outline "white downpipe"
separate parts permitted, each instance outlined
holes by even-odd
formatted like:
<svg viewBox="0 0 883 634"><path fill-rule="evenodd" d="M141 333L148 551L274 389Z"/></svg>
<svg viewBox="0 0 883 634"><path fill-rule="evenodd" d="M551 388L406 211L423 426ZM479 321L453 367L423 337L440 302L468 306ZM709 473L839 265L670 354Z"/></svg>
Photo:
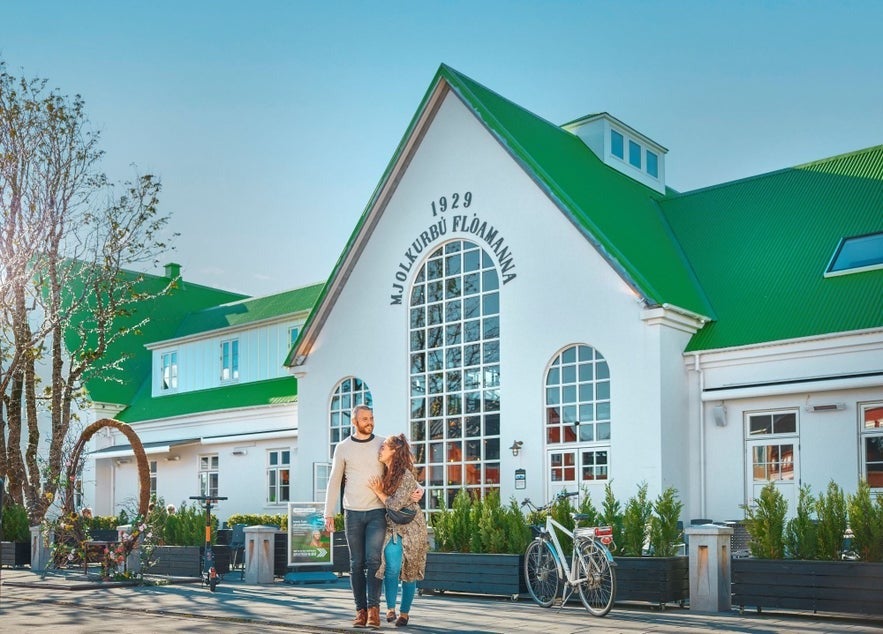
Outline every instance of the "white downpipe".
<svg viewBox="0 0 883 634"><path fill-rule="evenodd" d="M700 517L706 517L706 473L707 467L705 443L704 401L701 397L704 390L704 375L700 361L700 354L694 355L694 369L698 375L698 386L700 398L698 402L699 436L700 448L699 473L699 491L700 509L699 513Z"/></svg>

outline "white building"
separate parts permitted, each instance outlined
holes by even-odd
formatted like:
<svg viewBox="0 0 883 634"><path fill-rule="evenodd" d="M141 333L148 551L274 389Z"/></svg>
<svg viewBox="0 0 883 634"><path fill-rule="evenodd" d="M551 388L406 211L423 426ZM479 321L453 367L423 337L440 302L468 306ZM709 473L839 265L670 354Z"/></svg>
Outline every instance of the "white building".
<svg viewBox="0 0 883 634"><path fill-rule="evenodd" d="M678 193L665 185L666 148L604 112L559 127L540 118L444 65L439 69L286 362L299 381L297 458L294 462L293 499L323 499L327 466L335 443L349 433L349 409L360 400L373 404L379 434L406 432L413 445L431 509L464 486L476 490L499 489L503 497L546 499L559 489L586 488L598 506L608 481L623 502L645 481L652 497L672 485L685 503L684 518L736 519L765 483L774 480L792 502L801 483L821 492L831 478L852 492L861 477L883 491L883 146L692 192Z"/></svg>
<svg viewBox="0 0 883 634"><path fill-rule="evenodd" d="M141 336L128 339L113 354L132 354L126 365L126 380L120 383L93 378L86 383L94 403L94 419L115 418L129 424L144 445L150 467L152 492L176 506L193 495L209 494L230 498L216 507L222 520L233 513L285 513L291 496L290 474L297 438L297 381L281 365L322 287L322 284L259 298L249 298L184 282L176 265L168 265L165 278L147 277L145 284L165 284L170 279L180 278L172 294L152 300L142 309L152 317ZM100 515L116 514L123 508L133 508L138 495L138 475L132 447L120 432L106 428L94 437L82 484L86 502Z"/></svg>

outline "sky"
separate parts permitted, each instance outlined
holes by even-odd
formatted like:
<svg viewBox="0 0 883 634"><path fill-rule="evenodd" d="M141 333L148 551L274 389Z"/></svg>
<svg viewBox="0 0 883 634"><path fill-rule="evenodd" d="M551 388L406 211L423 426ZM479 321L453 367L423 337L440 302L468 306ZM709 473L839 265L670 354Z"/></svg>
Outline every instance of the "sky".
<svg viewBox="0 0 883 634"><path fill-rule="evenodd" d="M1 0L0 5L0 57L13 75L44 78L63 94L83 96L91 126L100 132L104 171L117 182L150 172L163 181L160 211L171 216L169 228L180 235L164 260L181 263L184 280L257 297L326 280L440 65L444 63L555 124L604 110L667 148L667 185L686 191L883 144L883 1L591 1L448 1L150 0Z"/></svg>

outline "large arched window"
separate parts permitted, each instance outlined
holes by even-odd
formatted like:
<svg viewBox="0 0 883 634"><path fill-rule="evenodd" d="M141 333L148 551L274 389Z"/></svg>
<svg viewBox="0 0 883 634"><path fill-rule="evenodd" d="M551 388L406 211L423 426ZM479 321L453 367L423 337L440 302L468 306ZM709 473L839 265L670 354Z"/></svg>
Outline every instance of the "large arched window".
<svg viewBox="0 0 883 634"><path fill-rule="evenodd" d="M372 407L373 400L368 386L359 378L350 376L339 382L335 389L330 403L329 412L330 434L330 447L329 456L333 456L334 449L338 443L348 437L351 433L351 412L353 407L362 404Z"/></svg>
<svg viewBox="0 0 883 634"><path fill-rule="evenodd" d="M607 480L609 476L609 454L611 431L610 408L610 376L607 362L597 350L587 345L573 345L566 348L552 361L546 374L545 387L545 433L548 456L548 479L552 485L577 487L598 480Z"/></svg>
<svg viewBox="0 0 883 634"><path fill-rule="evenodd" d="M463 487L481 494L500 485L500 367L499 276L491 257L477 245L468 241L452 241L432 252L417 273L410 295L409 315L410 393L410 434L420 481L427 489L424 499L429 510L450 506L457 492Z"/></svg>

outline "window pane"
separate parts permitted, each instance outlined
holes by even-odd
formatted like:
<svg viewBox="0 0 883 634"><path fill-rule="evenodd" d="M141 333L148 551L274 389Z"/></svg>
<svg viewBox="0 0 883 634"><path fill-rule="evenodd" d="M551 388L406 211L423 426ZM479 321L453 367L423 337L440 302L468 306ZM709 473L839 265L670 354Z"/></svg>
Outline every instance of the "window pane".
<svg viewBox="0 0 883 634"><path fill-rule="evenodd" d="M624 136L615 130L611 130L611 153L622 160L624 157Z"/></svg>
<svg viewBox="0 0 883 634"><path fill-rule="evenodd" d="M642 165L641 154L641 146L633 141L629 140L629 163L636 168L640 169Z"/></svg>
<svg viewBox="0 0 883 634"><path fill-rule="evenodd" d="M649 175L655 178L658 178L658 159L657 155L649 150L646 150L646 161L647 165L646 170Z"/></svg>

